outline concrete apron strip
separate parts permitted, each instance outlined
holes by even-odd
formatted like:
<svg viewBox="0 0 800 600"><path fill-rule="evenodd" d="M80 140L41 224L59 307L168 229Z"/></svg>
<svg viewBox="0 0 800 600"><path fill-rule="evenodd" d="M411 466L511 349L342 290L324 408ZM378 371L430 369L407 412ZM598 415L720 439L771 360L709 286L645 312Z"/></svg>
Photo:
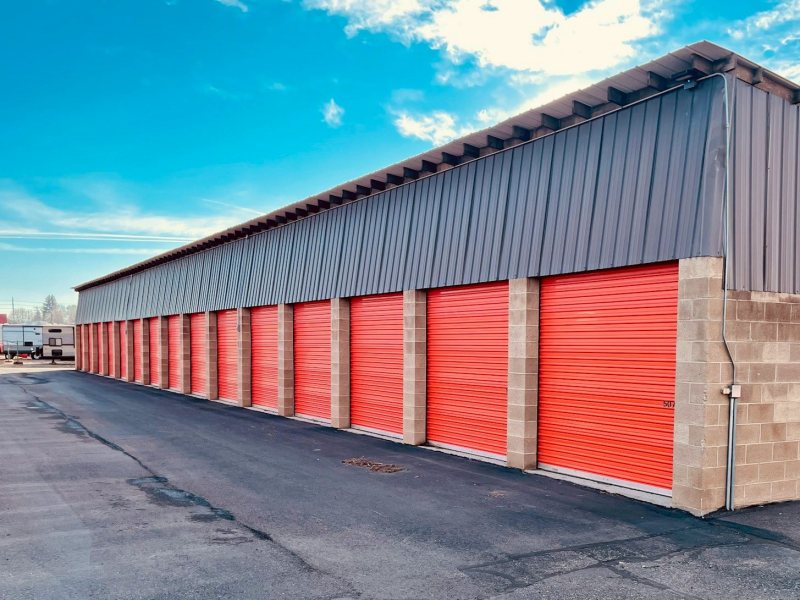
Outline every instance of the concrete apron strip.
<svg viewBox="0 0 800 600"><path fill-rule="evenodd" d="M499 455L489 453L441 443L429 441L422 447L431 450L474 460L479 460L503 466L507 466L507 462L506 457Z"/></svg>
<svg viewBox="0 0 800 600"><path fill-rule="evenodd" d="M528 474L538 475L569 482L582 486L603 491L615 495L619 495L668 508L673 508L672 495L667 495L663 492L657 493L643 489L627 482L614 483L612 479L606 478L605 482L588 475L582 476L568 473L563 470L555 470L550 467L542 467L537 469L523 471Z"/></svg>

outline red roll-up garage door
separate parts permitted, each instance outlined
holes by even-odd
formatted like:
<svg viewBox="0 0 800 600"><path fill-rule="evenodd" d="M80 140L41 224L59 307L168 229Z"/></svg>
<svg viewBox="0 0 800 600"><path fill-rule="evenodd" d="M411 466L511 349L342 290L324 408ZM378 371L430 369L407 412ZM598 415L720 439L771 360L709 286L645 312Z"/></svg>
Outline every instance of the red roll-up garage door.
<svg viewBox="0 0 800 600"><path fill-rule="evenodd" d="M539 414L539 442L538 459L541 467L585 474L592 478L632 483L653 491L669 492L672 485L673 443L678 291L678 263L670 263L546 278L541 281L541 296Z"/></svg>
<svg viewBox="0 0 800 600"><path fill-rule="evenodd" d="M399 293L352 298L350 305L351 330L350 334L351 386L351 425L401 435L403 431L403 294Z"/></svg>
<svg viewBox="0 0 800 600"><path fill-rule="evenodd" d="M168 317L168 387L173 390L180 390L180 369L181 361L180 350L181 328L181 318L177 315L172 315Z"/></svg>
<svg viewBox="0 0 800 600"><path fill-rule="evenodd" d="M191 393L196 395L207 396L207 355L208 351L207 338L206 316L204 312L190 315L190 367Z"/></svg>
<svg viewBox="0 0 800 600"><path fill-rule="evenodd" d="M99 350L100 346L99 333L99 323L93 323L91 327L91 352L92 356L91 365L91 369L92 373L99 373Z"/></svg>
<svg viewBox="0 0 800 600"><path fill-rule="evenodd" d="M113 328L113 323L108 321L105 325L106 333L106 374L114 377L114 364L115 360L114 358L118 351L115 347L114 343Z"/></svg>
<svg viewBox="0 0 800 600"><path fill-rule="evenodd" d="M277 409L278 381L277 383L278 367L277 306L263 306L250 308L251 338L251 383L252 405L267 408Z"/></svg>
<svg viewBox="0 0 800 600"><path fill-rule="evenodd" d="M81 349L82 371L90 371L89 350L89 325L85 324L81 326Z"/></svg>
<svg viewBox="0 0 800 600"><path fill-rule="evenodd" d="M160 386L160 362L161 358L160 345L160 320L156 316L148 320L149 334L149 346L150 368L150 384L156 386Z"/></svg>
<svg viewBox="0 0 800 600"><path fill-rule="evenodd" d="M298 415L330 420L331 364L331 314L329 300L297 304L294 307L294 357L295 379L295 411Z"/></svg>
<svg viewBox="0 0 800 600"><path fill-rule="evenodd" d="M220 399L232 401L238 400L238 347L237 343L238 333L238 311L234 309L217 312L217 344L218 366L218 394Z"/></svg>
<svg viewBox="0 0 800 600"><path fill-rule="evenodd" d="M127 321L119 321L120 339L120 345L119 349L120 353L120 377L123 379L127 379L128 375L127 368L127 358L128 354L127 347Z"/></svg>
<svg viewBox="0 0 800 600"><path fill-rule="evenodd" d="M427 437L428 442L496 455L505 459L507 443L508 315L508 282L492 283L430 290L427 297L428 385Z"/></svg>
<svg viewBox="0 0 800 600"><path fill-rule="evenodd" d="M143 381L142 364L142 322L140 318L133 321L134 370L134 380L141 383Z"/></svg>

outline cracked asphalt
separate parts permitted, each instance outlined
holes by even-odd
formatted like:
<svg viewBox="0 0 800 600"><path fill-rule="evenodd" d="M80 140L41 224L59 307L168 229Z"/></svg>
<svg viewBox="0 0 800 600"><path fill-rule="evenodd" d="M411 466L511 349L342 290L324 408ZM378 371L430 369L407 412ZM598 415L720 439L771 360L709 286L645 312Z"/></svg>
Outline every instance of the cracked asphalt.
<svg viewBox="0 0 800 600"><path fill-rule="evenodd" d="M493 465L67 370L0 370L0 599L128 598L467 599L703 598L800 599L800 504L793 503L749 509L704 519ZM399 472L372 471L359 464L381 463L403 467Z"/></svg>

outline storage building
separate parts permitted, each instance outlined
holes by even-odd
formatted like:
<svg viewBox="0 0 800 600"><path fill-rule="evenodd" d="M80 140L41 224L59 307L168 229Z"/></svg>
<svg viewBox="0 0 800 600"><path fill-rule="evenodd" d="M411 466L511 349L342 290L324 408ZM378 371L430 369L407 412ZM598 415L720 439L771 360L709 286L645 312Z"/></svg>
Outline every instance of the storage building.
<svg viewBox="0 0 800 600"><path fill-rule="evenodd" d="M800 498L800 207L800 87L724 48L702 41L486 129L235 227L78 286L79 370L384 436L409 444L426 445L612 489L702 514L721 508Z"/></svg>

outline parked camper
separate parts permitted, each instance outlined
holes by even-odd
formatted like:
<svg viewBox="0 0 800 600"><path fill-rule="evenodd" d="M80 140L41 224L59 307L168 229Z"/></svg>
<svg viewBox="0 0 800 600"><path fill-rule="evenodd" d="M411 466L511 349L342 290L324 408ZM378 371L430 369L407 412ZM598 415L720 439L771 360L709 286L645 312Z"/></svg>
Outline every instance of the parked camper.
<svg viewBox="0 0 800 600"><path fill-rule="evenodd" d="M54 359L75 359L75 327L72 325L46 325L42 326L43 350L43 357Z"/></svg>
<svg viewBox="0 0 800 600"><path fill-rule="evenodd" d="M17 325L3 324L0 328L0 347L6 358L13 358L19 355L28 355L32 358L40 358L43 352L42 333L43 326L37 325Z"/></svg>

